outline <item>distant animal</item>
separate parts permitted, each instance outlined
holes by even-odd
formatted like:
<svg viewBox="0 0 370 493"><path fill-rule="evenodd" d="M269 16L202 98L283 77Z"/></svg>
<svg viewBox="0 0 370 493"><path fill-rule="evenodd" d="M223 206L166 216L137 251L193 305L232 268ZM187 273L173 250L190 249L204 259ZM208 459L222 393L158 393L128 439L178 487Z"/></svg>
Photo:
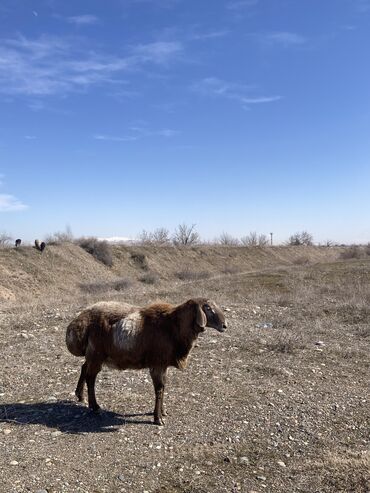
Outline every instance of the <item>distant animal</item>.
<svg viewBox="0 0 370 493"><path fill-rule="evenodd" d="M97 413L100 409L95 396L95 380L103 364L120 370L149 368L155 392L154 424L163 425L165 413L163 399L167 370L170 366L180 369L186 368L188 356L197 337L207 327L215 328L218 332L223 332L227 326L224 315L215 302L201 298L195 298L177 306L164 303L158 303L142 308L119 302L99 302L87 308L70 323L66 332L66 344L69 351L76 356L85 356L75 393L79 401L84 401L84 386L86 381L88 390L88 406Z"/></svg>
<svg viewBox="0 0 370 493"><path fill-rule="evenodd" d="M15 246L16 248L21 245L21 241L23 240L20 239L16 239L15 242Z"/></svg>
<svg viewBox="0 0 370 493"><path fill-rule="evenodd" d="M40 243L38 239L36 239L35 242L35 248L40 251Z"/></svg>
<svg viewBox="0 0 370 493"><path fill-rule="evenodd" d="M46 243L45 242L41 242L40 247L40 251L42 252L44 251L46 247Z"/></svg>

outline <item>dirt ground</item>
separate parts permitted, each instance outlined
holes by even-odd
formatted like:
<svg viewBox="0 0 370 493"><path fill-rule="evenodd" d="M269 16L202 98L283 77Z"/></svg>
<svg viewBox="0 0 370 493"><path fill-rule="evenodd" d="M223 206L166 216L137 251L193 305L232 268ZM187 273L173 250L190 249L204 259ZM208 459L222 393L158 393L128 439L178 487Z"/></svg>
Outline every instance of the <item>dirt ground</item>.
<svg viewBox="0 0 370 493"><path fill-rule="evenodd" d="M86 303L86 297L68 303L55 299L48 304L12 302L1 311L0 340L1 367L0 380L0 491L6 493L81 493L109 493L306 492L370 492L370 393L370 260L348 260L321 264L295 265L247 274L233 273L192 282L174 282L162 285L105 294L99 299L117 299L144 304L157 299L178 303L198 294L212 298L222 306L228 319L228 329L223 335L209 328L200 336L191 354L189 365L185 371L170 370L165 396L168 412L165 428L153 425L154 394L148 372L103 370L97 381L97 398L104 411L97 417L75 401L74 391L82 361L68 353L64 342L66 325Z"/></svg>

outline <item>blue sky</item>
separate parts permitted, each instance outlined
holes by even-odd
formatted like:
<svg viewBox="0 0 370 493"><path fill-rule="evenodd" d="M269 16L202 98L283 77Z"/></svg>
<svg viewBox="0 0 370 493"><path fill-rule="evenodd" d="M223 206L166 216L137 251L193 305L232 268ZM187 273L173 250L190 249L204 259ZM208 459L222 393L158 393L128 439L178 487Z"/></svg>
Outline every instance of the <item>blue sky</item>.
<svg viewBox="0 0 370 493"><path fill-rule="evenodd" d="M194 223L203 238L212 239L224 231L239 237L254 231L267 234L274 231L276 241L283 241L294 232L308 229L317 241L370 242L369 201L370 159L370 0L112 0L108 1L2 0L0 7L0 231L29 240L70 227L76 236L83 235L135 237L143 229L150 230L162 226L172 230L181 222Z"/></svg>

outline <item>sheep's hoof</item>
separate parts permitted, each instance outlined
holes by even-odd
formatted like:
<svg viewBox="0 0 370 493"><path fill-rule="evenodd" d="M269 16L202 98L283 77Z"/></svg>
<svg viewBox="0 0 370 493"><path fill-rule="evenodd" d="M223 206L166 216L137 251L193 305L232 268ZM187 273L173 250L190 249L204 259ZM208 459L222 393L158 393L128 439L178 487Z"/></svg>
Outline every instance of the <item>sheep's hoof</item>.
<svg viewBox="0 0 370 493"><path fill-rule="evenodd" d="M89 406L89 409L96 415L102 414L101 413L101 409L99 405L94 405L96 406Z"/></svg>
<svg viewBox="0 0 370 493"><path fill-rule="evenodd" d="M75 393L75 394L77 398L78 402L84 402L84 396L81 394Z"/></svg>
<svg viewBox="0 0 370 493"><path fill-rule="evenodd" d="M164 422L163 418L158 418L160 417L154 419L154 424L160 426L164 426L165 424L165 420Z"/></svg>
<svg viewBox="0 0 370 493"><path fill-rule="evenodd" d="M166 412L167 411L163 409L162 412L162 416L166 416L169 414Z"/></svg>

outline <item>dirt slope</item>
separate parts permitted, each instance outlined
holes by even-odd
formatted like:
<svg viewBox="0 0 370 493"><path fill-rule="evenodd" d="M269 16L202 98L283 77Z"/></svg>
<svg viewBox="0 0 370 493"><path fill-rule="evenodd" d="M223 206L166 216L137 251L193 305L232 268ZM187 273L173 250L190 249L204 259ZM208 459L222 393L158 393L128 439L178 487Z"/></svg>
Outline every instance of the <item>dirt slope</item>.
<svg viewBox="0 0 370 493"><path fill-rule="evenodd" d="M49 300L66 301L82 294L86 285L102 283L103 290L107 291L110 283L123 278L131 283L139 283L143 275L150 273L155 276L156 283L165 286L170 282L178 282L180 273L185 271L190 279L198 274L203 278L226 274L235 274L252 270L271 268L298 263L312 263L336 260L341 249L333 248L305 247L243 248L212 246L202 246L191 248L120 246L112 247L113 257L113 268L108 267L96 260L76 244L49 245L42 254L35 249L30 247L0 249L0 302Z"/></svg>

